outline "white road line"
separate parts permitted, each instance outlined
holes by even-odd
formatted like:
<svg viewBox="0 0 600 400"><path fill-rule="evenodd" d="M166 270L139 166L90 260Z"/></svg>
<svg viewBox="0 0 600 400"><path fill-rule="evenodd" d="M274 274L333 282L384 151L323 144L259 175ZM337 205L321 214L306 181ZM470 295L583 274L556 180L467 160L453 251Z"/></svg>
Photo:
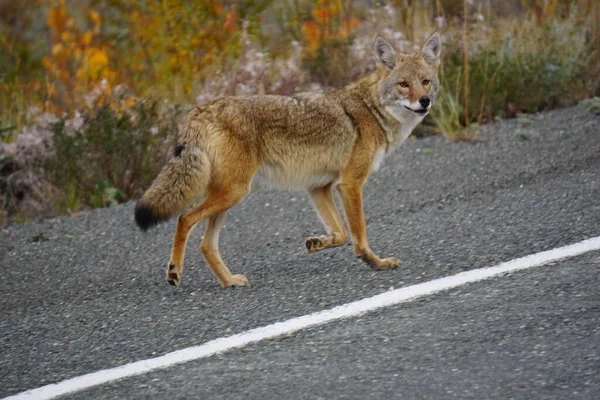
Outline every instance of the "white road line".
<svg viewBox="0 0 600 400"><path fill-rule="evenodd" d="M595 237L578 243L512 260L495 266L473 270L407 287L404 287L330 309L294 318L227 337L216 339L203 344L172 352L159 357L139 361L113 368L102 370L23 392L3 399L20 400L31 399L39 400L50 399L128 377L139 375L155 370L167 368L174 365L203 358L263 340L291 333L306 328L345 318L356 316L372 310L397 304L457 287L462 285L487 279L506 273L543 265L553 261L575 256L594 250L600 250L600 237Z"/></svg>

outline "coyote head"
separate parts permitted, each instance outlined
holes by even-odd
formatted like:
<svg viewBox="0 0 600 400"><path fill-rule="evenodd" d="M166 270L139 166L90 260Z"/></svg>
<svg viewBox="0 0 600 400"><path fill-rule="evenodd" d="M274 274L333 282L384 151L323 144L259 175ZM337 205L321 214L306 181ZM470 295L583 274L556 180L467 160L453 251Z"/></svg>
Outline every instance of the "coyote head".
<svg viewBox="0 0 600 400"><path fill-rule="evenodd" d="M382 73L379 85L379 94L381 103L390 114L399 121L403 121L414 116L423 117L428 113L436 99L439 87L438 70L440 62L441 41L438 34L434 33L418 51L411 55L398 53L387 41L380 36L376 37L374 49L378 67Z"/></svg>

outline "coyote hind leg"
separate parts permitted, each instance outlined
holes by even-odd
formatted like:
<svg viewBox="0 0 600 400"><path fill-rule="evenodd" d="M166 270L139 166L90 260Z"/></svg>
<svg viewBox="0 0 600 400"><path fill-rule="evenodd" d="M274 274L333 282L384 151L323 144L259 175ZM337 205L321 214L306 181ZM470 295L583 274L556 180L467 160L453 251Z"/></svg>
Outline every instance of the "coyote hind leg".
<svg viewBox="0 0 600 400"><path fill-rule="evenodd" d="M210 191L209 192L203 204L183 214L179 217L170 260L168 265L167 276L168 283L174 286L178 286L181 280L185 250L189 236L194 227L203 220L221 214L240 202L249 193L249 185L237 185L226 190ZM219 280L221 284L237 280L232 278L231 274L227 275L228 271L225 267L226 273L222 268L215 271L209 260L209 265ZM217 242L214 240L215 232L215 223L220 221L209 221L207 228L207 232L212 241ZM222 272L223 282L219 277ZM218 239L218 228L216 230Z"/></svg>
<svg viewBox="0 0 600 400"><path fill-rule="evenodd" d="M241 286L248 284L247 278L241 274L232 275L230 271L224 263L221 258L218 247L219 233L225 219L227 211L222 212L210 217L207 224L205 235L201 243L201 250L208 265L222 287Z"/></svg>

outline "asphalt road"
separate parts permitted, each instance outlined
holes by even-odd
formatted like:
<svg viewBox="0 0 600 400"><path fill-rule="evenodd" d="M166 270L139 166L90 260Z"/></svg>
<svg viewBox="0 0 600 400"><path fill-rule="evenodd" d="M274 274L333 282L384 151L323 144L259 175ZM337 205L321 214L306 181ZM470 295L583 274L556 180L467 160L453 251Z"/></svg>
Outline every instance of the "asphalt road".
<svg viewBox="0 0 600 400"><path fill-rule="evenodd" d="M599 274L600 251L550 266L455 290L406 304L249 346L204 360L196 361L96 388L67 398L76 399L120 399L130 390L139 398L193 397L211 399L253 398L274 399L304 398L309 399L435 399L546 398L563 399L582 398L597 399L599 394L600 342L600 310L597 282L588 278Z"/></svg>
<svg viewBox="0 0 600 400"><path fill-rule="evenodd" d="M490 265L600 235L600 118L575 107L485 126L479 142L451 144L439 137L411 140L385 160L381 170L370 179L364 192L370 247L381 256L397 256L404 262L397 271L373 272L354 257L350 246L309 255L304 251L304 238L323 231L304 193L257 190L230 213L221 236L221 254L233 273L246 273L252 286L223 291L202 261L197 244L203 231L199 228L190 239L181 287L173 288L163 279L174 229L174 220L144 235L133 224L133 204L39 222L2 228L0 235L0 265L4 276L0 284L0 393L2 397L97 370L149 358L278 321L324 309L397 288ZM190 363L74 393L73 398L465 398L598 398L600 394L600 252L591 252L575 258L475 284L346 320L332 323Z"/></svg>

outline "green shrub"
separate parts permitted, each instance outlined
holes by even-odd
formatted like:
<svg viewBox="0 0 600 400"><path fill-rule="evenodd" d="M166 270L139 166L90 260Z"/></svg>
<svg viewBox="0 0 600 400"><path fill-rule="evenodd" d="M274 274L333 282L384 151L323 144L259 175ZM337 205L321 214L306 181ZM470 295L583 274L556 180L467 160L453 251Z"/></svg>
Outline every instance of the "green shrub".
<svg viewBox="0 0 600 400"><path fill-rule="evenodd" d="M587 111L596 115L600 116L600 97L592 97L594 98L587 99L580 102L580 105L584 107Z"/></svg>
<svg viewBox="0 0 600 400"><path fill-rule="evenodd" d="M67 195L59 206L64 209L72 211L82 204L96 208L108 206L134 198L140 194L150 183L164 163L167 155L176 140L177 122L181 110L177 107L171 107L167 110L159 110L158 102L139 102L131 112L117 112L108 106L101 107L92 115L84 117L84 124L78 129L69 129L64 119L53 125L53 154L43 162L43 170L51 182Z"/></svg>

